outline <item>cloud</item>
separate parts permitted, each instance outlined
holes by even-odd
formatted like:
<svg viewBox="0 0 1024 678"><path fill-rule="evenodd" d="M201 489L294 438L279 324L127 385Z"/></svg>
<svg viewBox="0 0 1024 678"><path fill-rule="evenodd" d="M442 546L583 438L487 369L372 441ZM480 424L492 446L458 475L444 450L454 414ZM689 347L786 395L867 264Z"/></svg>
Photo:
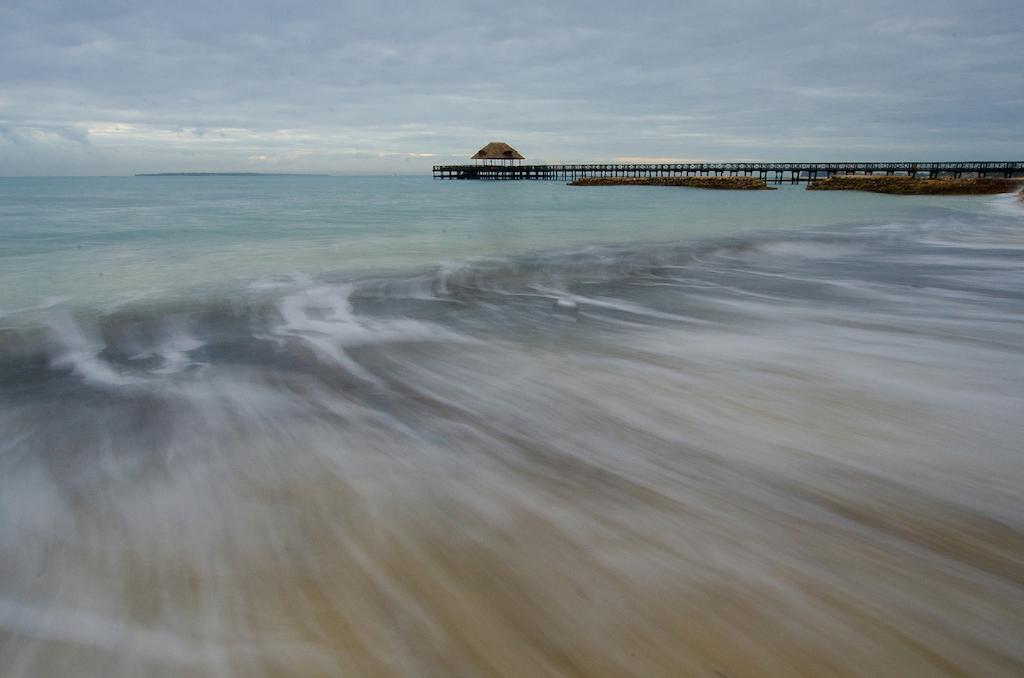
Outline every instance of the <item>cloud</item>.
<svg viewBox="0 0 1024 678"><path fill-rule="evenodd" d="M504 138L533 160L600 161L623 157L822 159L932 159L1024 157L1024 139L1015 131L1024 114L1024 86L1016 70L1024 50L1024 9L1017 2L699 3L658 2L516 3L441 2L424 5L387 1L331 3L97 1L43 3L9 0L0 7L0 173L124 173L192 168L229 170L276 162L281 170L342 172L426 171L431 163L466 157L486 141Z"/></svg>

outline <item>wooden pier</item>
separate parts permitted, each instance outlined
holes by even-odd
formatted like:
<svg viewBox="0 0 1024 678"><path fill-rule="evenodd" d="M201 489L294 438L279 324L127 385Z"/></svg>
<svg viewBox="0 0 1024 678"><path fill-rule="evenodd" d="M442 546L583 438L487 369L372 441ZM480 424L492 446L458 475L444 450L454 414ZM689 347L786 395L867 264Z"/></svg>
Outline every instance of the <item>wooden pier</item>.
<svg viewBox="0 0 1024 678"><path fill-rule="evenodd" d="M750 176L760 178L770 183L797 183L846 174L919 176L931 178L949 177L960 178L966 176L1010 178L1024 174L1024 162L881 162L833 163L669 163L647 164L495 164L437 165L433 167L433 178L438 179L463 180L546 180L569 181L586 177L658 177L681 176Z"/></svg>

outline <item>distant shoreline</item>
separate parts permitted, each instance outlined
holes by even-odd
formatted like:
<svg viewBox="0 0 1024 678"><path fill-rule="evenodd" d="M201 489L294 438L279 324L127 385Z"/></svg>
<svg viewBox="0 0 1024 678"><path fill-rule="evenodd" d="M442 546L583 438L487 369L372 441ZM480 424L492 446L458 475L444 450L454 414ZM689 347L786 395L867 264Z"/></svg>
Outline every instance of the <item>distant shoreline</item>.
<svg viewBox="0 0 1024 678"><path fill-rule="evenodd" d="M325 174L287 173L240 172L164 172L162 173L138 173L133 175L136 177L205 177L220 176L243 177L276 177L285 176L308 177L326 177L331 175Z"/></svg>

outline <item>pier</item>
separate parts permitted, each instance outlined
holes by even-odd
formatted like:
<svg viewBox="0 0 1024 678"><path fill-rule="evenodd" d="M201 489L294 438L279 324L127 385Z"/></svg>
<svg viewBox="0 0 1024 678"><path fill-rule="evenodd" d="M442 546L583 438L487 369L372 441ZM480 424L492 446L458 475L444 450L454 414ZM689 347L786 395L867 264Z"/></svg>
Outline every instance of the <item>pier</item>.
<svg viewBox="0 0 1024 678"><path fill-rule="evenodd" d="M979 162L898 162L770 163L745 162L737 163L664 163L626 164L489 164L434 165L433 178L448 180L546 180L567 181L590 177L660 177L683 176L748 176L760 178L769 183L798 183L848 174L904 176L935 178L947 177L960 178L967 176L1009 178L1024 175L1024 162L983 161Z"/></svg>

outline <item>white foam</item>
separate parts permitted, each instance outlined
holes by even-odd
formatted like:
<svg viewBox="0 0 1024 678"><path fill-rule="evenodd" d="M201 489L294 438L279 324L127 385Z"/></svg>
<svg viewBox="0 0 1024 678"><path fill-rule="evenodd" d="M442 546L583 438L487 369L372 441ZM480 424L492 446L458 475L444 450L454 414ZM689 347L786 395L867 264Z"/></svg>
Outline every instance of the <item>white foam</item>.
<svg viewBox="0 0 1024 678"><path fill-rule="evenodd" d="M198 364L190 359L189 352L204 346L204 342L200 341L184 331L178 330L163 341L153 350L136 354L131 359L142 359L152 357L161 358L161 366L150 373L162 375L177 374L189 367Z"/></svg>
<svg viewBox="0 0 1024 678"><path fill-rule="evenodd" d="M767 243L758 247L753 251L773 256L796 257L810 259L835 259L854 255L860 253L862 249L852 245L814 242L808 241L779 241Z"/></svg>
<svg viewBox="0 0 1024 678"><path fill-rule="evenodd" d="M145 380L135 377L124 375L99 357L105 346L101 340L87 337L80 326L66 312L51 317L47 325L52 337L63 349L52 361L53 366L68 368L88 383L100 386L121 386L143 384Z"/></svg>
<svg viewBox="0 0 1024 678"><path fill-rule="evenodd" d="M1007 215L1019 218L1024 218L1024 205L1019 198L1019 192L1000 194L987 202L987 205L994 211L1000 214ZM1024 189L1024 183L1021 188Z"/></svg>
<svg viewBox="0 0 1024 678"><path fill-rule="evenodd" d="M590 297L548 287L535 285L531 287L551 299L555 304L567 308L591 307L615 310L633 315L696 324L710 324L706 321L686 316L658 311L638 304L621 300L603 297Z"/></svg>
<svg viewBox="0 0 1024 678"><path fill-rule="evenodd" d="M277 306L284 323L270 330L273 336L297 338L311 348L323 360L338 364L353 374L367 381L377 381L375 377L348 356L344 349L386 343L421 341L468 341L465 337L435 325L407 318L374 319L356 316L350 301L354 286L350 284L327 285L301 291L285 296Z"/></svg>
<svg viewBox="0 0 1024 678"><path fill-rule="evenodd" d="M442 294L446 295L450 294L450 290L448 286L448 282L452 275L469 267L466 262L446 262L441 264L437 272L436 278L437 282L436 290L438 294Z"/></svg>

